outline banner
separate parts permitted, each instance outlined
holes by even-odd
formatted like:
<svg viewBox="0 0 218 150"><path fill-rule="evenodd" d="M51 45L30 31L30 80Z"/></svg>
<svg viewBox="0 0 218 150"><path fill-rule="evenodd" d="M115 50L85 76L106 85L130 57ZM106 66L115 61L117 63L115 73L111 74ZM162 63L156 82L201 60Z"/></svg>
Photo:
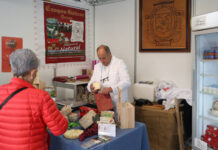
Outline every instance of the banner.
<svg viewBox="0 0 218 150"><path fill-rule="evenodd" d="M22 47L22 38L8 37L2 37L2 72L11 72L11 69L9 61L9 57L11 53L17 49L21 49Z"/></svg>
<svg viewBox="0 0 218 150"><path fill-rule="evenodd" d="M50 63L73 62L77 62L84 61L86 60L85 51L85 10L78 9L51 3L44 2L44 21L45 41L46 59L46 63Z"/></svg>

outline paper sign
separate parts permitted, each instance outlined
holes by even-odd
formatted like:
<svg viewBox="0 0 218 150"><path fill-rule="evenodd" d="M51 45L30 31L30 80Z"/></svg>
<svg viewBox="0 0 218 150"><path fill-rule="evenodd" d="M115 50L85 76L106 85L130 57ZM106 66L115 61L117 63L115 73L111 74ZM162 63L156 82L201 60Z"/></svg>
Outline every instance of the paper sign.
<svg viewBox="0 0 218 150"><path fill-rule="evenodd" d="M112 137L115 137L116 135L116 125L114 124L103 124L99 123L98 126L98 136L104 135Z"/></svg>

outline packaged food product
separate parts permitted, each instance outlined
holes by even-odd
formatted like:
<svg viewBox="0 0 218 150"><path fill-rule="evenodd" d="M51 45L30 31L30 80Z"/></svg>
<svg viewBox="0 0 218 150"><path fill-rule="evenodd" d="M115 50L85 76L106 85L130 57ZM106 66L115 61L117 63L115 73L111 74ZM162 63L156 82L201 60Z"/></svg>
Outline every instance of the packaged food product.
<svg viewBox="0 0 218 150"><path fill-rule="evenodd" d="M77 113L73 113L73 112L69 114L68 117L69 121L72 122L70 121L75 121L79 119L79 114Z"/></svg>
<svg viewBox="0 0 218 150"><path fill-rule="evenodd" d="M110 117L114 118L114 111L101 111L101 117Z"/></svg>

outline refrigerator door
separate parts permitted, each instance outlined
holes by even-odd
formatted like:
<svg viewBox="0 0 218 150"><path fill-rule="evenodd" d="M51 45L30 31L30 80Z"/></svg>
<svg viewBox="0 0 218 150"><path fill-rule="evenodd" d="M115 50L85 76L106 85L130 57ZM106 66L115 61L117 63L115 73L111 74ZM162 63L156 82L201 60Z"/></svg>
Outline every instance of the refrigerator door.
<svg viewBox="0 0 218 150"><path fill-rule="evenodd" d="M212 29L210 30L206 30L193 33L192 43L194 44L195 54L195 59L193 91L193 149L211 149L218 150L218 109L214 105L218 99L218 29Z"/></svg>

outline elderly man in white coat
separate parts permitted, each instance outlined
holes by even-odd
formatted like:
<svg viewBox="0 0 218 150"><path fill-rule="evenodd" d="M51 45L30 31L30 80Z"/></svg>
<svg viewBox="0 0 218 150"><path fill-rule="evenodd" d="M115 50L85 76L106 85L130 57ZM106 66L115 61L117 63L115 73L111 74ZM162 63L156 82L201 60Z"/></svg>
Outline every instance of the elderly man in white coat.
<svg viewBox="0 0 218 150"><path fill-rule="evenodd" d="M95 65L93 74L91 79L87 86L88 90L92 92L97 93L98 91L94 89L93 84L93 82L100 82L102 87L100 92L104 94L110 94L110 95L116 112L116 105L118 101L118 91L117 87L119 87L122 91L122 102L127 101L128 99L128 88L131 84L130 79L128 72L127 66L125 65L124 61L112 55L108 46L104 45L100 45L97 49L97 54L100 61L101 62Z"/></svg>

